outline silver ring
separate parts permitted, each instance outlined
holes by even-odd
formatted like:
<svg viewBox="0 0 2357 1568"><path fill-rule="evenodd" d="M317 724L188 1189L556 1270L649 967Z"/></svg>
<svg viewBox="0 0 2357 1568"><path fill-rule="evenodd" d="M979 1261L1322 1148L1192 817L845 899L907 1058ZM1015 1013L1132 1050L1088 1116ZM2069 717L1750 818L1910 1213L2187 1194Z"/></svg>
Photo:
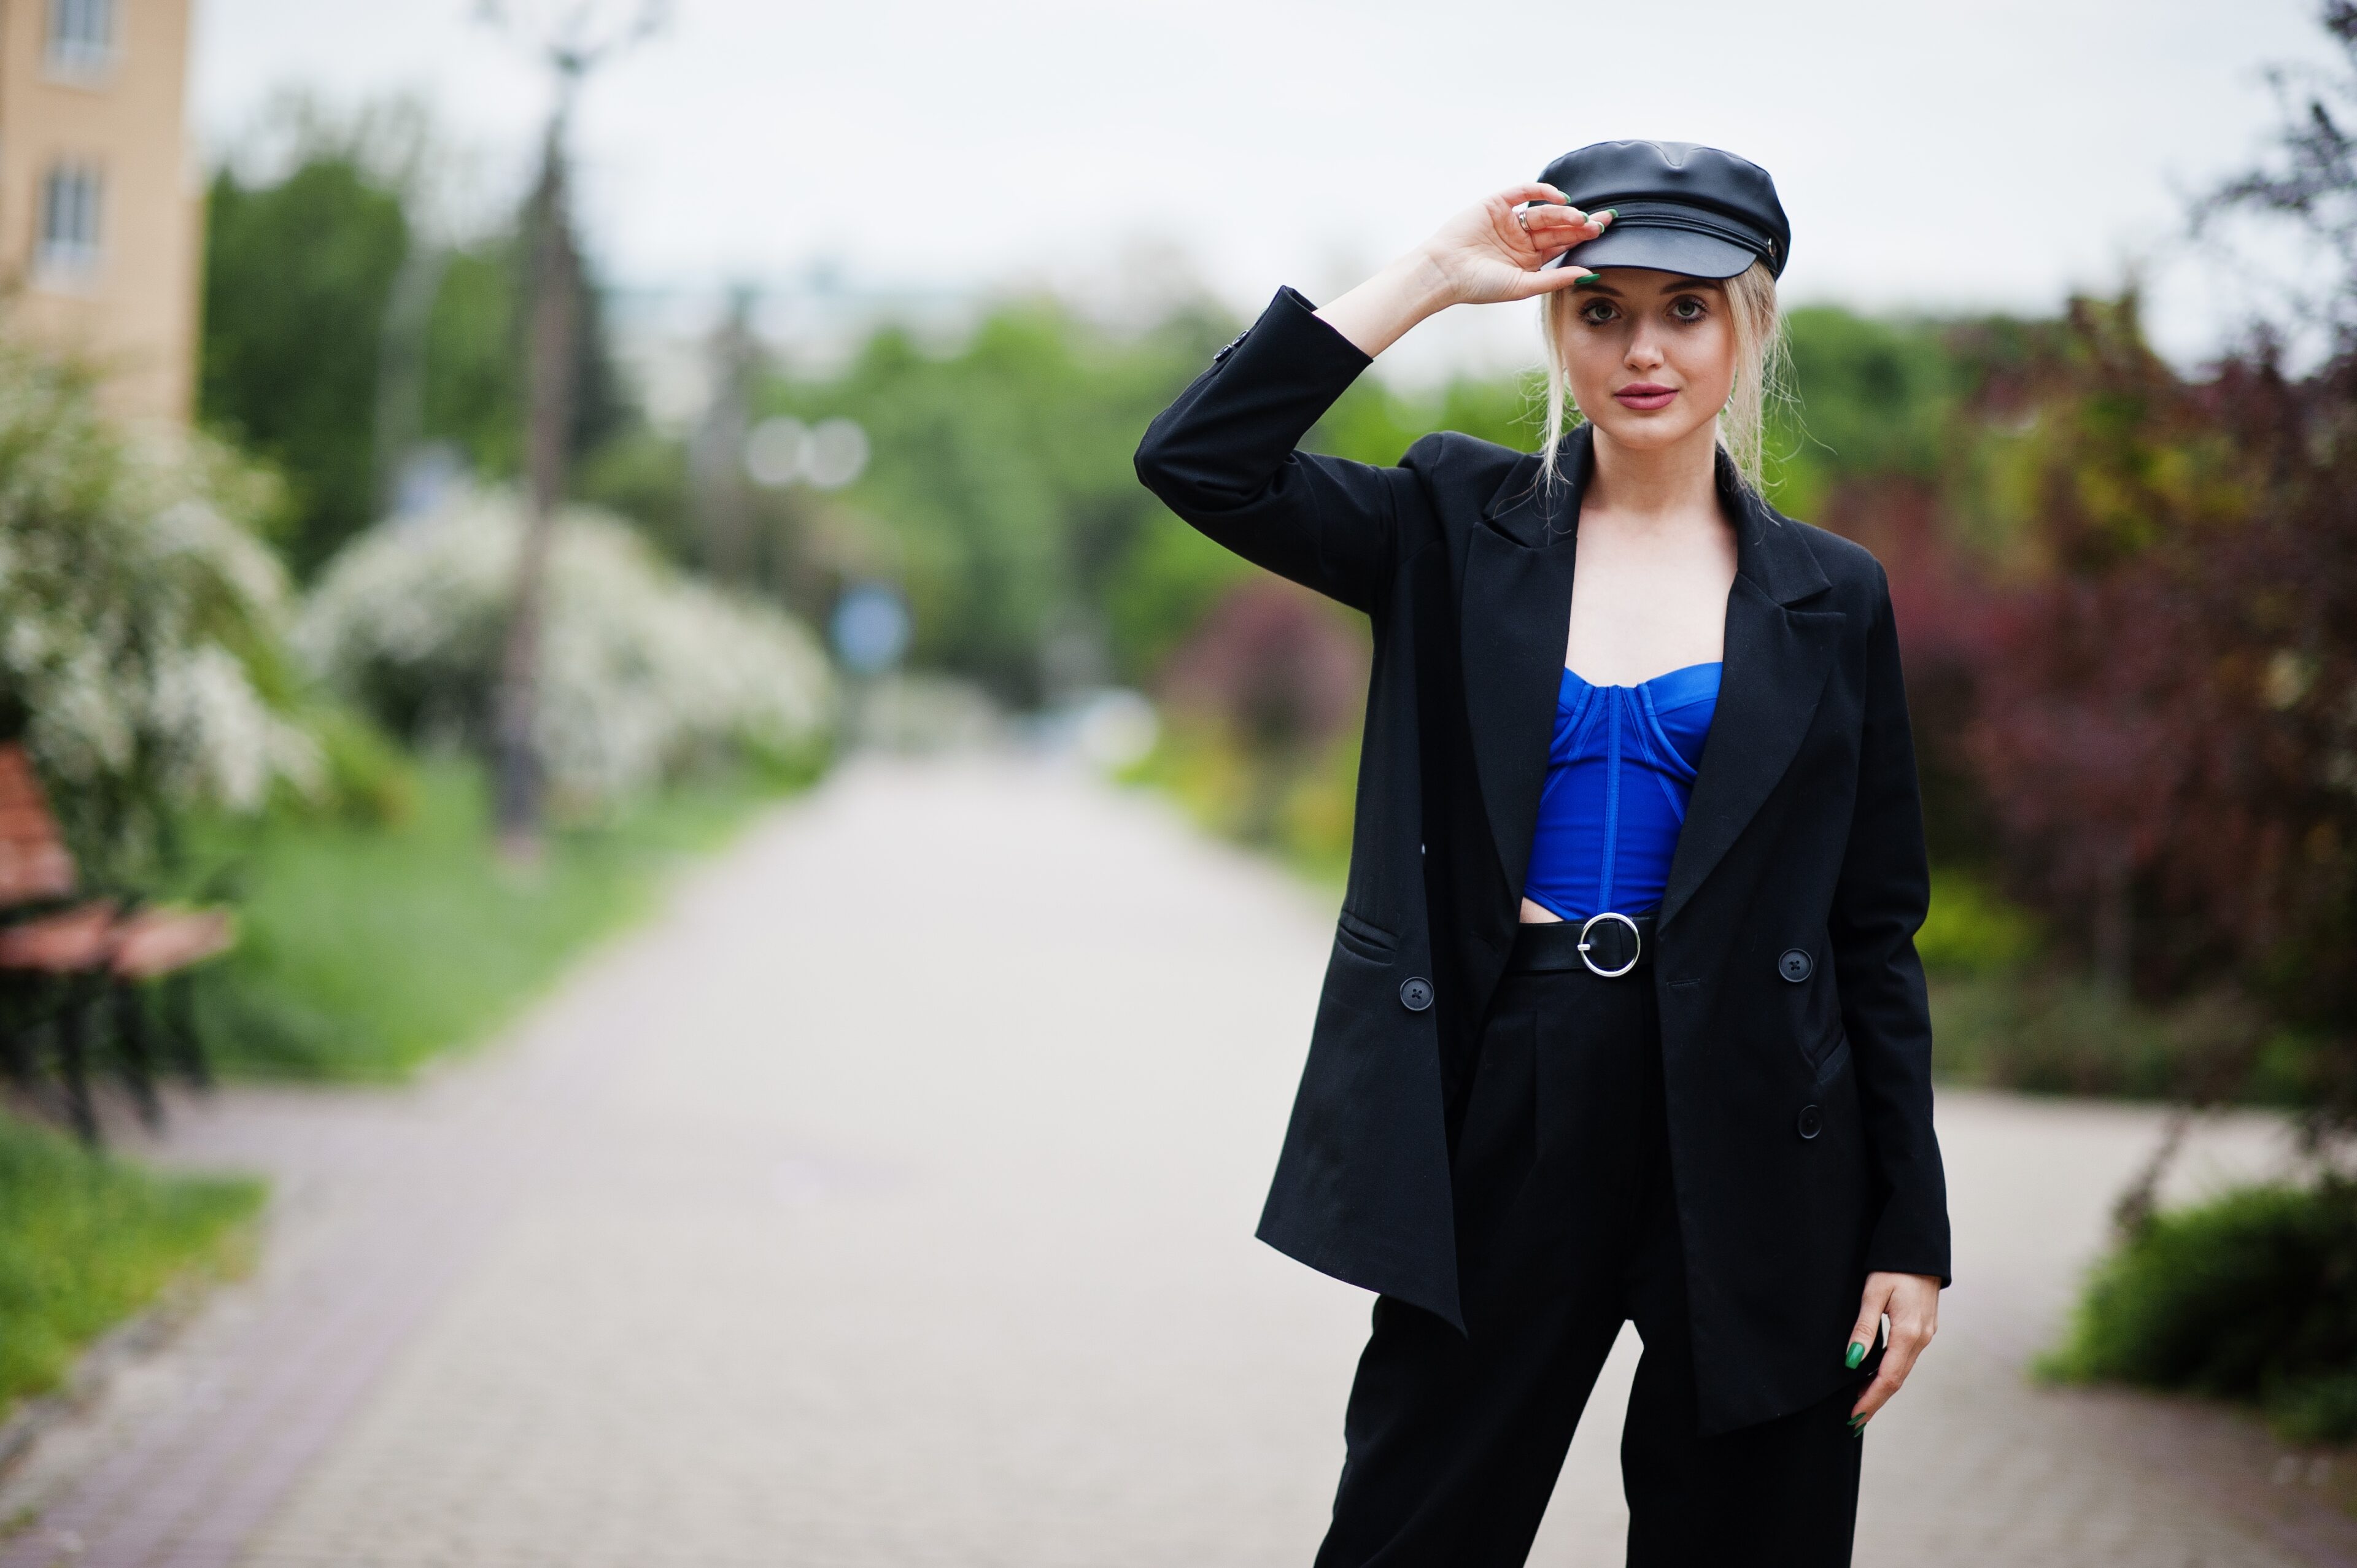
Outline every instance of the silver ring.
<svg viewBox="0 0 2357 1568"><path fill-rule="evenodd" d="M1626 975L1636 967L1641 957L1641 933L1634 919L1622 913L1609 911L1593 915L1582 925L1577 948L1584 964L1593 973L1601 978L1619 978ZM1588 939L1589 931L1598 920L1618 920L1630 929L1632 944L1632 954L1627 963L1617 969L1608 970L1598 967L1590 957L1591 944Z"/></svg>
<svg viewBox="0 0 2357 1568"><path fill-rule="evenodd" d="M1528 234L1527 215L1527 208L1516 208L1515 212L1518 224L1524 232Z"/></svg>

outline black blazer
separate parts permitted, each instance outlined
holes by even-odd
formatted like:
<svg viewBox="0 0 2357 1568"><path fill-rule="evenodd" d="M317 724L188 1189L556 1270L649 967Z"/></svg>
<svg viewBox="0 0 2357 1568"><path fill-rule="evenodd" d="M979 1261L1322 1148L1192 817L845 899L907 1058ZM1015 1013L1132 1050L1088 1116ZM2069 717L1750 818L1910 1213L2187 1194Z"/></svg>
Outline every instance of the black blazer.
<svg viewBox="0 0 2357 1568"><path fill-rule="evenodd" d="M1512 938L1546 763L1566 635L1588 432L1566 437L1559 484L1542 485L1536 457L1450 433L1419 439L1393 468L1300 453L1295 445L1370 361L1288 289L1150 427L1135 456L1140 479L1181 517L1239 554L1370 615L1373 654L1351 870L1308 1063L1259 1235L1311 1267L1435 1312L1461 1328L1448 1159L1450 1130ZM1929 887L1916 774L1886 578L1867 551L1773 512L1721 459L1720 493L1738 527L1738 573L1728 598L1721 692L1659 914L1655 961L1671 1145L1706 1430L1731 1430L1803 1407L1837 1388L1865 1272L1950 1275L1943 1175L1932 1122L1929 1013L1914 940Z"/></svg>

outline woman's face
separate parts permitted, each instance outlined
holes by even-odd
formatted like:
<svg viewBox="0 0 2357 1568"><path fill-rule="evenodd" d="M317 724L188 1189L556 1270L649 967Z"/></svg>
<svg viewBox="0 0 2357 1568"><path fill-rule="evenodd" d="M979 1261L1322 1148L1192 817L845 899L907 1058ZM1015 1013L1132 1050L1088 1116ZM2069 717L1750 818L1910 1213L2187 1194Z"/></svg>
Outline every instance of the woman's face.
<svg viewBox="0 0 2357 1568"><path fill-rule="evenodd" d="M1598 282L1572 287L1560 344L1574 399L1582 413L1611 439L1634 450L1674 446L1713 423L1731 394L1738 357L1726 290L1721 284L1660 271L1614 267L1601 271Z"/></svg>

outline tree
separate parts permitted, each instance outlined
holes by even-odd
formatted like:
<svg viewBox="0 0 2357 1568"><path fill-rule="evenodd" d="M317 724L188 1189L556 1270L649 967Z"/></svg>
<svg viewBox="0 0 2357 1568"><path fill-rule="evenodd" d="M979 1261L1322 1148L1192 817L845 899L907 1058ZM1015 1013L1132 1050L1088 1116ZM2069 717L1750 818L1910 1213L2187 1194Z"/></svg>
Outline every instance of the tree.
<svg viewBox="0 0 2357 1568"><path fill-rule="evenodd" d="M415 111L395 103L337 121L297 101L271 122L260 151L277 151L284 173L252 175L234 161L217 171L209 190L199 405L202 421L271 461L287 479L286 523L279 542L293 569L307 578L380 513L389 475L408 454L376 450L380 435L448 444L480 476L515 476L523 463L522 249L510 225L451 243L418 216L437 164L430 129ZM635 420L608 345L602 290L570 232L563 262L576 306L567 453L578 457L630 429ZM423 310L403 310L395 294L406 269L421 262L432 293ZM414 383L404 391L387 387L387 347L412 359ZM386 421L381 403L388 392L417 399L414 419Z"/></svg>
<svg viewBox="0 0 2357 1568"><path fill-rule="evenodd" d="M100 883L145 879L166 855L175 817L192 805L257 811L281 787L318 784L318 749L305 727L304 692L285 639L285 576L251 529L274 504L270 478L203 435L183 444L135 441L102 416L86 373L0 337L0 736L23 739L51 786L51 797L84 869Z"/></svg>
<svg viewBox="0 0 2357 1568"><path fill-rule="evenodd" d="M2287 308L2291 319L2276 327L2322 328L2330 353L2341 357L2357 350L2357 141L2342 120L2357 110L2357 0L2325 0L2319 12L2319 26L2342 52L2339 71L2295 71L2279 67L2270 72L2283 116L2276 136L2277 158L2223 183L2194 204L2191 228L2197 235L2218 230L2235 218L2280 220L2320 247L2333 261L2321 289L2293 289Z"/></svg>
<svg viewBox="0 0 2357 1568"><path fill-rule="evenodd" d="M821 521L844 537L830 547L901 582L914 613L917 660L982 681L1011 702L1033 702L1049 685L1042 655L1056 638L1091 639L1108 673L1140 682L1214 598L1225 568L1215 547L1169 542L1185 531L1136 483L1130 457L1149 420L1207 363L1232 326L1204 310L1183 310L1135 338L1104 332L1052 300L1017 300L990 310L960 349L928 354L907 330L890 326L874 334L843 374L817 382L774 377L758 394L759 413L857 420L874 452L864 476Z"/></svg>
<svg viewBox="0 0 2357 1568"><path fill-rule="evenodd" d="M2062 333L2027 367L2018 406L1993 424L1981 460L2013 507L2019 582L1996 596L1970 742L2004 836L2016 886L2058 919L2116 987L2158 1000L2209 999L2218 1024L2211 1048L2188 1058L2180 1090L2198 1102L2234 1093L2260 1047L2280 1024L2298 1031L2298 1072L2320 1132L2357 1123L2357 357L2345 352L2305 380L2285 376L2263 341L2195 383L2180 380L2143 344L2131 299L2109 306L2078 301Z"/></svg>
<svg viewBox="0 0 2357 1568"><path fill-rule="evenodd" d="M249 183L230 167L217 172L209 189L199 402L201 418L276 464L288 481L290 522L283 547L297 573L312 572L375 515L373 432L383 317L412 235L401 196L348 149L318 149L274 183Z"/></svg>

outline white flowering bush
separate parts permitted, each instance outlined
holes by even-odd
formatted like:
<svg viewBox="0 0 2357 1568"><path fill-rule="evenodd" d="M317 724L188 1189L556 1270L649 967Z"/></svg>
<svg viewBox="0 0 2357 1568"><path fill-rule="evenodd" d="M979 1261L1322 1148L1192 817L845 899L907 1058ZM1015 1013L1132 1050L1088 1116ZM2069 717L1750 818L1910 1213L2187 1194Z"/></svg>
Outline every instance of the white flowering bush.
<svg viewBox="0 0 2357 1568"><path fill-rule="evenodd" d="M535 737L543 768L560 799L577 806L610 803L715 756L747 751L774 758L807 757L824 745L833 719L833 683L825 660L807 630L780 610L703 585L669 568L623 521L586 508L561 514L549 564ZM300 614L296 646L332 688L357 701L397 731L423 740L481 740L488 731L522 532L522 504L511 492L467 492L427 515L382 524L353 542L326 569Z"/></svg>
<svg viewBox="0 0 2357 1568"><path fill-rule="evenodd" d="M0 341L0 730L23 735L80 849L123 865L150 845L162 813L199 802L248 811L263 806L277 780L314 789L321 764L316 742L294 716L296 687L283 641L290 605L282 569L250 529L272 499L271 482L201 436L134 441L100 415L84 374L13 342Z"/></svg>

